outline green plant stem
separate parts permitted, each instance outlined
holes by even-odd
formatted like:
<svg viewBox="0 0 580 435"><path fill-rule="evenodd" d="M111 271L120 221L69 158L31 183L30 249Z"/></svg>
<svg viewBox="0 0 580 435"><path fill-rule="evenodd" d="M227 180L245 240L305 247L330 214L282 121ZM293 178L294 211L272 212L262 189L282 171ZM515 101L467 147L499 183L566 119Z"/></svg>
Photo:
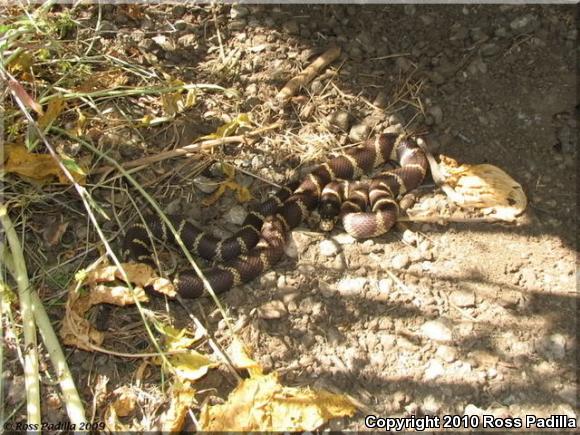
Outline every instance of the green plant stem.
<svg viewBox="0 0 580 435"><path fill-rule="evenodd" d="M59 341L44 307L44 305L35 291L30 291L31 304L33 312L34 318L48 353L62 392L65 405L71 423L78 427L82 424L87 422L82 401L78 392ZM13 264L13 255L0 257L0 263L8 269L12 276L16 276L17 273ZM0 281L0 288L4 287L5 283ZM1 206L0 214L6 209Z"/></svg>
<svg viewBox="0 0 580 435"><path fill-rule="evenodd" d="M39 373L39 366L38 362L36 328L34 320L34 312L32 306L31 294L26 267L19 240L11 220L8 216L6 207L0 202L0 220L10 247L14 269L14 278L17 284L23 328L24 342L24 370L27 404L27 422L35 427L41 427L40 391Z"/></svg>

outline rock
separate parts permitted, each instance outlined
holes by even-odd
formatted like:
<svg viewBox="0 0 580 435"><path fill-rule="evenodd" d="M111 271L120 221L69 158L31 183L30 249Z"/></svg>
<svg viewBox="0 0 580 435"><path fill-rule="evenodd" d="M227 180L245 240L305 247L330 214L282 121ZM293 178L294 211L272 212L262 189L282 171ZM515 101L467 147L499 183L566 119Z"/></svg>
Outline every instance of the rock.
<svg viewBox="0 0 580 435"><path fill-rule="evenodd" d="M388 101L388 97L386 92L381 90L377 94L372 104L380 108L385 108L387 105Z"/></svg>
<svg viewBox="0 0 580 435"><path fill-rule="evenodd" d="M111 22L106 20L102 20L101 23L99 31L106 33L114 33L118 31L118 29L116 25Z"/></svg>
<svg viewBox="0 0 580 435"><path fill-rule="evenodd" d="M278 319L288 314L287 310L282 301L277 300L273 300L262 305L257 309L258 315L261 319L271 320L274 319Z"/></svg>
<svg viewBox="0 0 580 435"><path fill-rule="evenodd" d="M451 363L456 360L457 356L456 350L453 347L445 345L440 345L437 349L435 354L444 361L448 363Z"/></svg>
<svg viewBox="0 0 580 435"><path fill-rule="evenodd" d="M367 279L363 277L357 277L353 278L345 278L340 280L337 285L337 291L343 296L354 296L359 295L362 293L367 282Z"/></svg>
<svg viewBox="0 0 580 435"><path fill-rule="evenodd" d="M194 178L193 183L197 189L204 193L209 194L214 192L218 188L218 184L213 180L205 176L201 175Z"/></svg>
<svg viewBox="0 0 580 435"><path fill-rule="evenodd" d="M382 279L378 281L377 285L379 292L389 294L387 293L391 293L392 289L392 281L389 279Z"/></svg>
<svg viewBox="0 0 580 435"><path fill-rule="evenodd" d="M357 240L354 237L347 233L341 233L332 237L332 239L341 245L350 245L356 243Z"/></svg>
<svg viewBox="0 0 580 435"><path fill-rule="evenodd" d="M521 17L515 19L510 22L510 27L514 32L519 33L525 33L531 30L536 25L537 21L536 17L532 14L528 14Z"/></svg>
<svg viewBox="0 0 580 435"><path fill-rule="evenodd" d="M395 335L391 334L383 334L385 333L381 334L379 340L382 346L384 351L388 351L392 349L395 345L397 341L397 339Z"/></svg>
<svg viewBox="0 0 580 435"><path fill-rule="evenodd" d="M299 32L299 28L298 23L294 20L289 20L284 23L282 27L284 31L291 35L297 35Z"/></svg>
<svg viewBox="0 0 580 435"><path fill-rule="evenodd" d="M425 337L435 341L442 342L452 342L452 330L448 327L446 323L440 320L426 321L421 327L421 332Z"/></svg>
<svg viewBox="0 0 580 435"><path fill-rule="evenodd" d="M345 111L338 111L331 114L327 117L327 121L328 121L330 125L334 126L346 132L349 128L352 120L352 117L349 112Z"/></svg>
<svg viewBox="0 0 580 435"><path fill-rule="evenodd" d="M247 211L243 206L239 205L235 205L229 209L225 215L225 219L229 222L236 225L241 225L244 221L247 215Z"/></svg>
<svg viewBox="0 0 580 435"><path fill-rule="evenodd" d="M443 404L439 399L434 396L430 394L424 398L421 408L425 414L434 415L438 414Z"/></svg>
<svg viewBox="0 0 580 435"><path fill-rule="evenodd" d="M351 127L348 138L353 142L361 142L365 141L368 137L371 131L370 127L364 124L358 124Z"/></svg>
<svg viewBox="0 0 580 435"><path fill-rule="evenodd" d="M478 407L472 404L469 404L465 407L463 415L467 415L470 416L474 415L478 416L482 416L487 413L485 410Z"/></svg>
<svg viewBox="0 0 580 435"><path fill-rule="evenodd" d="M412 69L413 65L413 64L410 60L405 57L398 57L395 62L395 65L398 70L402 73L406 73Z"/></svg>
<svg viewBox="0 0 580 435"><path fill-rule="evenodd" d="M471 39L475 42L481 42L486 40L490 38L489 37L481 28L477 27L476 28L472 28L469 32Z"/></svg>
<svg viewBox="0 0 580 435"><path fill-rule="evenodd" d="M454 30L450 38L449 37L450 41L462 41L468 37L468 31L465 27L457 26Z"/></svg>
<svg viewBox="0 0 580 435"><path fill-rule="evenodd" d="M396 254L391 260L391 266L396 269L404 269L408 267L410 263L410 260L408 255L404 254Z"/></svg>
<svg viewBox="0 0 580 435"><path fill-rule="evenodd" d="M429 74L429 76L430 80L436 85L440 85L444 83L445 83L445 78L442 74L437 71L434 71Z"/></svg>
<svg viewBox="0 0 580 435"><path fill-rule="evenodd" d="M240 4L232 4L232 6L230 10L230 18L233 19L241 18L245 17L249 14L249 10L247 7L239 5Z"/></svg>
<svg viewBox="0 0 580 435"><path fill-rule="evenodd" d="M408 229L403 230L402 238L403 242L409 245L413 246L416 244L417 240L416 233Z"/></svg>
<svg viewBox="0 0 580 435"><path fill-rule="evenodd" d="M336 243L330 240L324 240L320 242L319 249L321 255L324 256L328 257L336 255L339 251L338 247Z"/></svg>
<svg viewBox="0 0 580 435"><path fill-rule="evenodd" d="M189 23L183 20L177 20L176 22L175 20L174 27L179 31L184 31L189 27ZM195 39L195 35L183 35L186 36L193 36Z"/></svg>
<svg viewBox="0 0 580 435"><path fill-rule="evenodd" d="M232 30L236 31L240 31L245 29L247 25L247 21L244 19L235 19L237 20L232 20L228 22L228 27Z"/></svg>
<svg viewBox="0 0 580 435"><path fill-rule="evenodd" d="M286 243L285 251L287 255L291 258L297 258L299 255L304 254L312 242L312 237L311 237L304 233L299 231L291 231L289 238L288 243Z"/></svg>
<svg viewBox="0 0 580 435"><path fill-rule="evenodd" d="M559 360L564 358L566 354L566 350L567 340L564 334L556 333L551 335L540 340L536 347L541 353L547 357Z"/></svg>
<svg viewBox="0 0 580 435"><path fill-rule="evenodd" d="M404 5L404 11L406 15L413 16L416 12L416 6L413 4L408 4Z"/></svg>
<svg viewBox="0 0 580 435"><path fill-rule="evenodd" d="M450 294L449 298L450 302L457 306L462 308L475 306L475 295L473 291L461 290L455 290Z"/></svg>
<svg viewBox="0 0 580 435"><path fill-rule="evenodd" d="M433 117L434 122L436 125L441 124L441 123L443 119L443 113L441 107L437 105L430 107L427 112L427 113Z"/></svg>
<svg viewBox="0 0 580 435"><path fill-rule="evenodd" d="M499 46L493 43L486 43L480 48L480 52L484 57L488 57L496 55L500 50Z"/></svg>
<svg viewBox="0 0 580 435"><path fill-rule="evenodd" d="M439 361L435 359L431 359L427 364L424 374L424 380L426 381L433 380L441 376L445 373L444 367L442 365Z"/></svg>

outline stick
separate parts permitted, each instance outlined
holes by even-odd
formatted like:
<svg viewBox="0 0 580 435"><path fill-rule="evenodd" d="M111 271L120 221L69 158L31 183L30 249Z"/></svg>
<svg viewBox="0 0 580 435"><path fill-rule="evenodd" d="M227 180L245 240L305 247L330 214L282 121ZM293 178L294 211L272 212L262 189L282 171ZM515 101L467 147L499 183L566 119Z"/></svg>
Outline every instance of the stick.
<svg viewBox="0 0 580 435"><path fill-rule="evenodd" d="M306 68L304 71L290 80L286 84L279 92L276 96L277 101L283 104L287 102L291 97L295 95L299 88L309 83L315 76L319 74L320 70L338 58L341 53L341 49L338 47L331 47Z"/></svg>
<svg viewBox="0 0 580 435"><path fill-rule="evenodd" d="M198 152L221 145L229 143L242 143L248 138L254 137L266 131L276 129L282 126L282 122L277 122L266 127L255 130L244 135L232 136L208 140L192 144L176 149L137 159L125 163L121 166L126 169L154 163L175 157L192 153ZM92 171L92 174L98 174L107 172L115 168L112 166L104 166Z"/></svg>

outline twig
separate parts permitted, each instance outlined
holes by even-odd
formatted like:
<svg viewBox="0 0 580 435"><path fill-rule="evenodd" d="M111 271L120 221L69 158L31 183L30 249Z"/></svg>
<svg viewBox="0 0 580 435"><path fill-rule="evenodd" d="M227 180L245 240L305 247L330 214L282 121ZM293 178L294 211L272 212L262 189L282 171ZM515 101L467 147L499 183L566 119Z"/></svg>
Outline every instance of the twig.
<svg viewBox="0 0 580 435"><path fill-rule="evenodd" d="M244 135L232 136L208 140L188 145L180 148L133 160L120 165L125 169L148 165L182 155L187 155L193 153L198 152L228 143L241 143L245 142L247 138L253 138L267 131L277 129L284 124L280 121L268 126L255 130ZM105 173L113 169L115 166L105 166L92 171L93 174Z"/></svg>
<svg viewBox="0 0 580 435"><path fill-rule="evenodd" d="M290 80L286 84L279 92L276 96L277 101L283 104L287 103L292 96L294 96L301 86L304 86L310 82L320 71L323 68L338 58L341 53L341 49L338 47L332 47L322 54L301 73Z"/></svg>

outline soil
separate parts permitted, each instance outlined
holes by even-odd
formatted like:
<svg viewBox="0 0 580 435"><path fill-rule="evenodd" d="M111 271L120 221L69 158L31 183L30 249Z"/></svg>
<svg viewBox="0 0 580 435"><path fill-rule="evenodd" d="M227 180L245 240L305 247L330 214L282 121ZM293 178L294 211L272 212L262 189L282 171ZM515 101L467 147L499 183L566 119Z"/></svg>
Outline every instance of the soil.
<svg viewBox="0 0 580 435"><path fill-rule="evenodd" d="M119 161L156 153L172 131L181 145L245 111L261 126L283 119L284 127L247 146L226 146L221 157L244 171L236 177L259 199L273 189L247 173L281 184L328 158L331 151L377 131L395 127L422 137L434 154L444 154L464 163L490 163L503 169L523 186L530 204L515 224L481 223L399 223L393 231L375 239L358 242L344 235L339 227L327 235L308 222L293 232L286 258L263 276L222 296L222 300L242 337L266 371L277 370L286 385L306 385L351 395L362 408L354 417L330 421L329 429L365 430L365 416L484 415L511 417L565 415L577 420L577 272L576 268L577 86L577 7L570 5L247 5L216 7L214 16L209 6L158 6L147 8L137 19L118 12L117 6L103 5L103 23L112 33L98 41L104 51L112 48L140 53L142 61L185 81L213 83L239 91L238 98L204 101L176 121L176 130L148 135L145 145L116 150ZM174 159L137 173L141 183L180 168L163 190L147 187L163 206L188 214L221 235L231 233L247 207L228 194L206 210L192 206L208 196L196 187L195 160ZM91 369L109 376L109 390L130 383L140 362L75 351L69 360L88 403L92 403ZM270 102L285 83L333 44L342 48L342 55L283 109L273 108ZM222 344L226 344L230 333L210 299L203 298L190 307ZM200 401L226 399L234 384L226 370L214 370L202 382ZM439 213L456 208L436 186L427 182L413 207ZM136 321L139 315L117 307L110 314L112 331ZM188 324L184 310L175 303L168 312L178 325ZM146 343L146 333L132 329L132 349ZM128 345L124 340L105 343L111 347ZM214 165L206 175L211 179L220 169ZM160 299L152 308L167 309ZM229 62L220 61L220 50ZM96 23L94 12L87 22Z"/></svg>

